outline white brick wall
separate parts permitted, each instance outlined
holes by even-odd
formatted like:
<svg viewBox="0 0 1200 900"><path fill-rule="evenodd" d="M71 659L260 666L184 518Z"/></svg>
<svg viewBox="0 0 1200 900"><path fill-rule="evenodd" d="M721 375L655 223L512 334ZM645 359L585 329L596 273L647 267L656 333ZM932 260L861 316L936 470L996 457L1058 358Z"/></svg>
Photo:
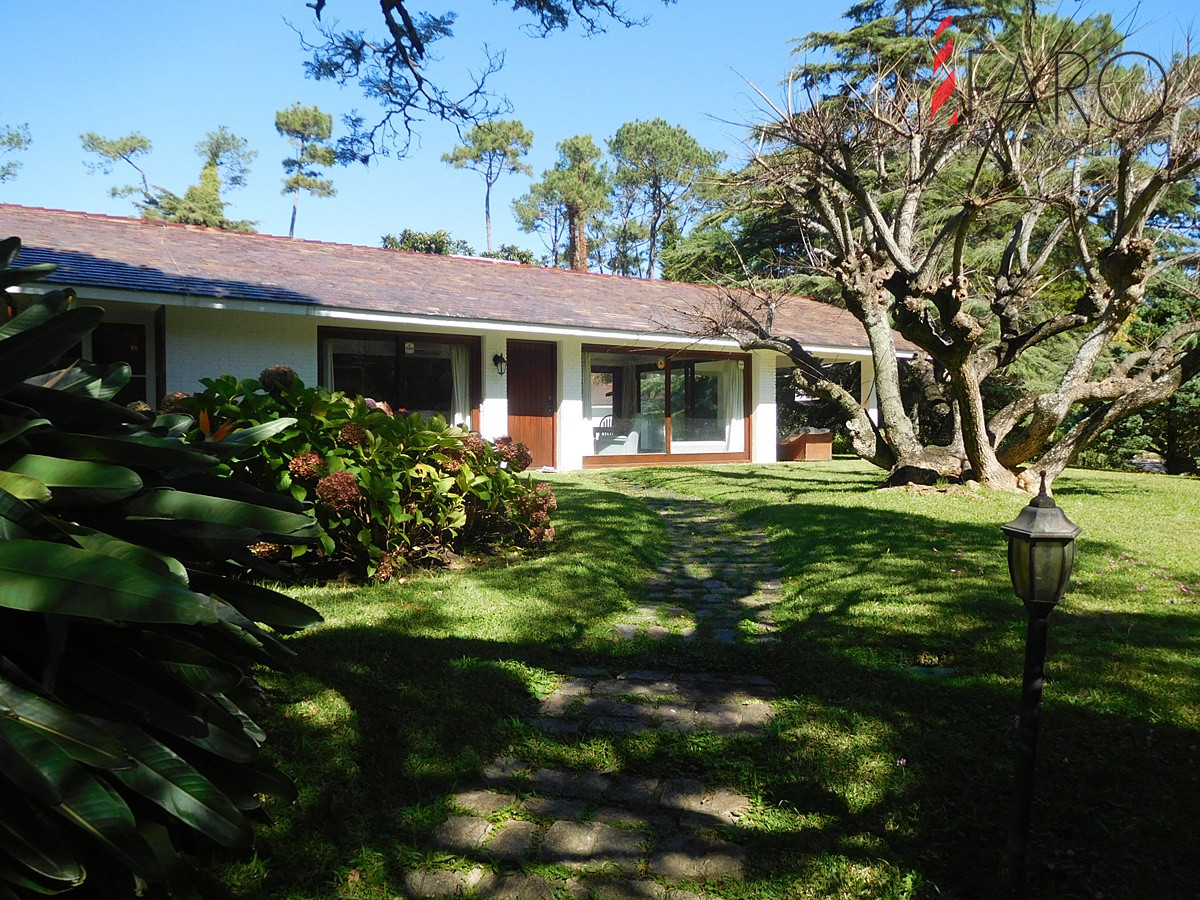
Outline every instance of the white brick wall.
<svg viewBox="0 0 1200 900"><path fill-rule="evenodd" d="M317 384L317 320L309 316L250 313L238 311L185 307L167 307L166 315L167 390L193 392L201 389L200 378L231 374L238 378L256 378L265 367L281 364L291 366L307 386Z"/></svg>

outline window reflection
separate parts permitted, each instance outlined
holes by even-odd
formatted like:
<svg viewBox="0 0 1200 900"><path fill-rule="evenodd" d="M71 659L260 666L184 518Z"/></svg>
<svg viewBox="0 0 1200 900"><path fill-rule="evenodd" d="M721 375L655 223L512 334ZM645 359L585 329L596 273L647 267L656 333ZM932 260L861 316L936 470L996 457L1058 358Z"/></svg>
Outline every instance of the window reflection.
<svg viewBox="0 0 1200 900"><path fill-rule="evenodd" d="M586 354L586 418L592 455L676 454L745 452L743 363L736 360L701 357L665 357L639 353L595 352Z"/></svg>

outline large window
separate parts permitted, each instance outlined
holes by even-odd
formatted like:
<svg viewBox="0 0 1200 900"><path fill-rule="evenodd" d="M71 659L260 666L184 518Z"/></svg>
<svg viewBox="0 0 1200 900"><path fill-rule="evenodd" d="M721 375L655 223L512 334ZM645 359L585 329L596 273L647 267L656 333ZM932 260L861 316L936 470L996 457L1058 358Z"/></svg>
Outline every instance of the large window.
<svg viewBox="0 0 1200 900"><path fill-rule="evenodd" d="M585 416L589 434L591 454L598 456L625 456L653 454L711 454L742 453L746 452L744 403L745 361L700 354L674 357L636 352L585 352Z"/></svg>
<svg viewBox="0 0 1200 900"><path fill-rule="evenodd" d="M395 409L421 413L426 416L441 415L449 422L470 427L478 393L478 340L445 338L436 336L322 329L320 333L320 375L322 383L330 388L386 402Z"/></svg>

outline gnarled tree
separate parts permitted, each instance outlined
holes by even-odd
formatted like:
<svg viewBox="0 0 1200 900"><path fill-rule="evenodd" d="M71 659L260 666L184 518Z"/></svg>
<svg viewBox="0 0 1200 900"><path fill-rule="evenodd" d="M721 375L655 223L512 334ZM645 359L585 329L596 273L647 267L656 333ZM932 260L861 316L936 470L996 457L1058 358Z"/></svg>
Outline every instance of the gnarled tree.
<svg viewBox="0 0 1200 900"><path fill-rule="evenodd" d="M752 159L739 176L742 215L788 219L801 254L786 265L832 284L832 299L861 322L873 350L879 422L833 380L799 335L779 334L773 314L784 295L745 280L718 308L697 311L703 332L735 336L744 348L770 348L791 356L802 389L841 404L857 454L895 473L912 466L946 475L969 475L992 487L1034 489L1033 469L1053 478L1100 433L1136 412L1167 400L1200 369L1200 321L1189 319L1158 329L1130 329L1153 306L1159 285L1195 292L1197 177L1200 167L1200 64L1184 56L1164 63L1126 53L1108 15L1077 22L979 4L961 7L974 32L935 31L946 5L898 3L894 16L864 20L846 35L814 35L801 47L833 50L836 62L797 68L783 104L764 99L767 119L756 127ZM925 441L902 399L896 333L917 347L926 389L943 396L954 415L953 440L939 447ZM954 83L947 72L954 61L969 76ZM952 37L958 56L935 55ZM934 95L943 79L955 89Z"/></svg>

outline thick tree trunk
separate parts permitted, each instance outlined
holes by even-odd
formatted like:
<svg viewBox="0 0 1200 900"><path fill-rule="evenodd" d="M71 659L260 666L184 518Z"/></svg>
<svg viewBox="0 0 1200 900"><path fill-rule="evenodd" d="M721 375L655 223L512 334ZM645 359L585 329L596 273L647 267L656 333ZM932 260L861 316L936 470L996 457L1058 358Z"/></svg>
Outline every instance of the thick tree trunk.
<svg viewBox="0 0 1200 900"><path fill-rule="evenodd" d="M582 211L568 210L569 222L569 252L570 268L574 271L589 272L588 259L588 243L586 231L586 216Z"/></svg>
<svg viewBox="0 0 1200 900"><path fill-rule="evenodd" d="M962 364L948 370L962 424L961 430L964 454L969 464L975 480L988 487L1006 490L1017 490L1017 484L1015 474L999 462L986 429L986 419L979 379L972 361L969 359Z"/></svg>

